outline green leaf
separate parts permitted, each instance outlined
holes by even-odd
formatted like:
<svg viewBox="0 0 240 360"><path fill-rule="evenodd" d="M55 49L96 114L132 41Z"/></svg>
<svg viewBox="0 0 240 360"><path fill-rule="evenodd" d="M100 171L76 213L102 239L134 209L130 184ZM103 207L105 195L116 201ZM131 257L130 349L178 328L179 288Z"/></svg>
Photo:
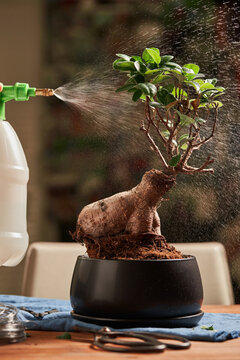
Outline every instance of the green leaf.
<svg viewBox="0 0 240 360"><path fill-rule="evenodd" d="M159 108L163 107L163 105L157 102L153 101L154 102L150 102L149 105L155 108Z"/></svg>
<svg viewBox="0 0 240 360"><path fill-rule="evenodd" d="M213 326L214 325L208 326L203 325L202 324L201 329L213 331L215 330Z"/></svg>
<svg viewBox="0 0 240 360"><path fill-rule="evenodd" d="M136 85L136 81L134 77L130 77L125 83L125 84L117 89L116 92L120 92L125 90L129 90L130 88L135 86Z"/></svg>
<svg viewBox="0 0 240 360"><path fill-rule="evenodd" d="M157 76L152 80L152 83L157 84L163 84L172 83L173 80L172 79L169 75L163 75L161 74Z"/></svg>
<svg viewBox="0 0 240 360"><path fill-rule="evenodd" d="M180 136L178 140L178 142L180 142L185 139L188 139L189 135L190 134L184 134Z"/></svg>
<svg viewBox="0 0 240 360"><path fill-rule="evenodd" d="M180 118L180 125L184 126L187 125L193 124L195 121L194 119L188 116L183 114L177 110L176 111Z"/></svg>
<svg viewBox="0 0 240 360"><path fill-rule="evenodd" d="M135 91L132 97L132 100L135 102L141 97L142 93L142 91L138 89L138 90Z"/></svg>
<svg viewBox="0 0 240 360"><path fill-rule="evenodd" d="M198 106L199 108L206 107L210 104L209 103L208 98L206 98L202 96L200 98L200 105Z"/></svg>
<svg viewBox="0 0 240 360"><path fill-rule="evenodd" d="M220 93L221 94L223 92L219 92L216 88L214 89L208 89L203 92L209 97L210 96L216 95L214 94L219 94Z"/></svg>
<svg viewBox="0 0 240 360"><path fill-rule="evenodd" d="M135 67L137 71L140 71L140 62L139 61L135 61L134 64Z"/></svg>
<svg viewBox="0 0 240 360"><path fill-rule="evenodd" d="M192 124L195 122L194 119L186 115L181 114L180 119L181 119L180 121L180 125L184 127L184 126Z"/></svg>
<svg viewBox="0 0 240 360"><path fill-rule="evenodd" d="M185 84L192 87L197 91L195 92L199 92L200 90L200 86L198 82L194 81L185 81Z"/></svg>
<svg viewBox="0 0 240 360"><path fill-rule="evenodd" d="M137 90L135 86L134 87L128 90L126 90L130 93L135 92Z"/></svg>
<svg viewBox="0 0 240 360"><path fill-rule="evenodd" d="M159 66L160 65L156 64L152 59L152 62L149 62L147 66L148 68L148 69L152 70L155 69L159 69L160 71Z"/></svg>
<svg viewBox="0 0 240 360"><path fill-rule="evenodd" d="M174 57L170 55L163 55L165 56L161 56L161 61L160 65L166 64L167 63L173 59Z"/></svg>
<svg viewBox="0 0 240 360"><path fill-rule="evenodd" d="M189 69L184 67L181 69L184 69L182 70L188 74L194 74L194 71L191 69Z"/></svg>
<svg viewBox="0 0 240 360"><path fill-rule="evenodd" d="M215 86L213 84L207 83L205 83L201 85L200 88L200 92L201 92L211 89L215 89Z"/></svg>
<svg viewBox="0 0 240 360"><path fill-rule="evenodd" d="M170 93L172 93L174 89L174 84L167 84L169 85L164 85L163 88L165 89Z"/></svg>
<svg viewBox="0 0 240 360"><path fill-rule="evenodd" d="M216 94L213 96L214 99L220 96L225 94L225 92L221 92Z"/></svg>
<svg viewBox="0 0 240 360"><path fill-rule="evenodd" d="M170 161L169 160L169 165L173 167L175 167L179 162L181 158L181 154L180 153L172 157Z"/></svg>
<svg viewBox="0 0 240 360"><path fill-rule="evenodd" d="M218 108L223 106L223 103L219 101L215 101L211 102L209 105L208 104L209 108L214 108L218 107Z"/></svg>
<svg viewBox="0 0 240 360"><path fill-rule="evenodd" d="M150 83L146 83L146 82L144 83L140 83L137 85L137 89L138 88L146 95L150 95L152 97L156 94L157 90L156 86Z"/></svg>
<svg viewBox="0 0 240 360"><path fill-rule="evenodd" d="M169 63L165 64L166 67L174 70L177 70L181 72L182 71L182 67L176 63L171 62L167 62Z"/></svg>
<svg viewBox="0 0 240 360"><path fill-rule="evenodd" d="M176 98L180 98L182 96L185 98L189 97L188 96L188 94L183 90L175 87L172 92L172 93Z"/></svg>
<svg viewBox="0 0 240 360"><path fill-rule="evenodd" d="M170 134L171 133L167 130L163 130L165 131L162 131L162 135L167 139L169 138Z"/></svg>
<svg viewBox="0 0 240 360"><path fill-rule="evenodd" d="M132 77L137 83L141 83L145 82L145 77L141 74L137 73L139 74L137 74Z"/></svg>
<svg viewBox="0 0 240 360"><path fill-rule="evenodd" d="M131 89L136 86L134 85L136 84L127 84L123 85L123 86L118 88L116 91L117 93L120 92Z"/></svg>
<svg viewBox="0 0 240 360"><path fill-rule="evenodd" d="M131 57L127 55L123 54L117 54L115 55L126 61L130 61L131 59Z"/></svg>
<svg viewBox="0 0 240 360"><path fill-rule="evenodd" d="M161 62L160 52L159 49L155 48L146 48L143 53L142 56L143 60L145 60L145 62L150 62L154 61L157 65L158 64Z"/></svg>
<svg viewBox="0 0 240 360"><path fill-rule="evenodd" d="M178 81L179 84L182 84L185 80L185 78L183 74L178 70L169 70L169 73L171 74L168 74Z"/></svg>
<svg viewBox="0 0 240 360"><path fill-rule="evenodd" d="M113 66L114 69L122 71L126 71L135 70L135 67L133 62L127 61L123 61L120 59L118 59L114 61Z"/></svg>
<svg viewBox="0 0 240 360"><path fill-rule="evenodd" d="M65 332L65 333L61 335L56 337L58 339L71 339L71 334L67 332Z"/></svg>
<svg viewBox="0 0 240 360"><path fill-rule="evenodd" d="M144 73L147 75L161 72L161 69L155 69L151 70L148 70Z"/></svg>
<svg viewBox="0 0 240 360"><path fill-rule="evenodd" d="M147 83L140 83L136 86L146 95L150 95L150 90Z"/></svg>
<svg viewBox="0 0 240 360"><path fill-rule="evenodd" d="M226 90L224 87L216 87L216 90L220 92L222 92Z"/></svg>
<svg viewBox="0 0 240 360"><path fill-rule="evenodd" d="M159 89L157 93L157 97L158 101L164 105L165 106L166 106L171 103L175 101L176 101L176 99L174 95L168 92L168 90L164 88L160 88L162 89Z"/></svg>
<svg viewBox="0 0 240 360"><path fill-rule="evenodd" d="M204 93L202 93L200 97L200 103L207 102L208 102L208 95Z"/></svg>
<svg viewBox="0 0 240 360"><path fill-rule="evenodd" d="M134 61L138 61L142 62L142 58L139 56L131 56L130 60Z"/></svg>
<svg viewBox="0 0 240 360"><path fill-rule="evenodd" d="M194 74L198 74L200 69L198 65L194 64L186 64L182 67L185 68L192 70Z"/></svg>
<svg viewBox="0 0 240 360"><path fill-rule="evenodd" d="M157 89L155 85L151 83L147 83L148 89L149 87L150 95L153 96L157 93Z"/></svg>
<svg viewBox="0 0 240 360"><path fill-rule="evenodd" d="M194 79L196 75L195 75L193 70L192 69L188 69L183 67L183 71L182 72L184 75L186 79L190 81Z"/></svg>
<svg viewBox="0 0 240 360"><path fill-rule="evenodd" d="M140 97L141 100L146 101L146 95L142 94Z"/></svg>
<svg viewBox="0 0 240 360"><path fill-rule="evenodd" d="M182 147L179 147L183 150L186 150L188 147L188 143L184 143L184 144L180 146Z"/></svg>
<svg viewBox="0 0 240 360"><path fill-rule="evenodd" d="M205 76L204 74L200 73L198 73L195 77L195 79L202 78L206 77Z"/></svg>
<svg viewBox="0 0 240 360"><path fill-rule="evenodd" d="M147 67L141 62L137 60L137 61L134 62L134 65L137 71L145 73L145 72L147 69Z"/></svg>
<svg viewBox="0 0 240 360"><path fill-rule="evenodd" d="M217 82L217 79L215 78L211 79L206 79L205 82L208 83L213 84L215 86Z"/></svg>
<svg viewBox="0 0 240 360"><path fill-rule="evenodd" d="M194 81L195 82L199 84L200 86L205 83L205 81L201 79L195 78Z"/></svg>

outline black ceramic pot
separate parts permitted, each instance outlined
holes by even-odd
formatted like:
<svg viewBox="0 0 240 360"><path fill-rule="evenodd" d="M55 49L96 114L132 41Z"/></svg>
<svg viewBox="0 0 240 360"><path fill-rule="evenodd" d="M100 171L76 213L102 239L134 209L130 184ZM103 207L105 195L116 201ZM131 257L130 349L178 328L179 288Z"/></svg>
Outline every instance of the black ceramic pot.
<svg viewBox="0 0 240 360"><path fill-rule="evenodd" d="M124 319L141 320L161 319L181 317L188 317L200 313L203 296L202 284L199 270L195 256L188 256L182 259L138 260L107 260L95 259L79 256L76 263L73 275L71 287L70 298L74 313L86 317L113 319Z"/></svg>

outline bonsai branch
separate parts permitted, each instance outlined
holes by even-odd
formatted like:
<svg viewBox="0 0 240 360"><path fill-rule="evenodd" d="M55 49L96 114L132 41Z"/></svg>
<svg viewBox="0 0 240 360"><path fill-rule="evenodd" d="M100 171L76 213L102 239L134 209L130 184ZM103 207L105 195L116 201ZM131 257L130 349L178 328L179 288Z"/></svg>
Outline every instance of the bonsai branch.
<svg viewBox="0 0 240 360"><path fill-rule="evenodd" d="M218 118L218 109L216 106L215 111L215 116L212 129L211 134L206 138L198 143L195 144L194 147L195 148L197 149L198 148L205 143L207 143L214 135L216 127L216 125Z"/></svg>
<svg viewBox="0 0 240 360"><path fill-rule="evenodd" d="M214 162L214 159L211 159L211 155L209 155L206 161L198 168L192 167L188 165L185 165L182 172L188 173L191 174L207 172L210 173L214 173L214 169L210 168L206 168L206 167Z"/></svg>
<svg viewBox="0 0 240 360"><path fill-rule="evenodd" d="M149 99L148 99L146 104L145 111L145 115L149 125L149 129L152 124L153 126L157 132L160 138L164 145L166 144L166 141L162 135L159 129L159 128L154 121L151 116L151 110L149 104Z"/></svg>
<svg viewBox="0 0 240 360"><path fill-rule="evenodd" d="M212 169L206 169L207 166L214 162L210 155L208 157L206 161L198 168L192 167L187 164L188 161L192 154L194 150L198 150L201 146L209 141L214 135L216 127L216 123L218 118L218 110L216 106L215 111L215 116L211 133L208 137L203 140L201 140L200 135L200 125L198 128L193 124L190 125L189 132L189 138L190 138L188 146L185 152L182 156L180 161L176 169L179 172L188 173L195 174L193 173L208 172L212 173L215 171ZM195 134L194 132L195 129Z"/></svg>
<svg viewBox="0 0 240 360"><path fill-rule="evenodd" d="M168 165L165 160L160 150L156 144L154 140L151 136L149 132L149 127L146 128L144 124L142 123L140 130L142 130L146 135L148 140L149 140L151 147L157 154L162 164L165 169L168 169Z"/></svg>
<svg viewBox="0 0 240 360"><path fill-rule="evenodd" d="M170 108L167 109L166 114L166 120L164 120L162 116L158 110L154 111L151 115L151 108L149 104L149 98L147 98L145 109L145 118L147 122L147 126L146 127L144 121L141 122L141 130L144 131L150 143L152 148L157 154L163 166L166 173L170 173L174 174L181 173L187 173L192 174L204 172L208 172L212 173L214 169L209 169L206 167L215 161L209 156L205 162L198 168L190 166L187 164L194 150L199 149L203 144L208 142L214 135L216 127L217 118L218 112L216 107L215 112L215 116L213 125L211 133L205 140L201 140L200 133L200 129L201 125L191 124L189 127L189 136L188 145L186 151L182 155L178 165L174 168L171 168L167 163L162 153L153 138L150 134L150 129L152 125L157 133L161 141L164 146L170 159L174 154L176 147L174 144L181 129L181 120L179 115L177 115L177 118L171 127L167 125L169 133L169 137L167 141L161 133L160 128L160 122L165 126L168 121L170 115L172 123L174 120L172 116ZM198 114L196 108L194 111L194 120ZM158 123L155 122L156 114L158 115L159 119Z"/></svg>
<svg viewBox="0 0 240 360"><path fill-rule="evenodd" d="M146 102L145 111L145 115L147 122L147 126L145 126L144 122L142 119L140 130L141 130L146 134L147 138L151 145L151 147L157 154L165 170L167 170L169 167L162 153L159 148L150 134L150 129L151 125L153 125L157 132L160 138L164 145L166 144L166 141L161 134L159 129L153 120L152 120L150 107L149 104L149 98L147 104Z"/></svg>
<svg viewBox="0 0 240 360"><path fill-rule="evenodd" d="M169 132L170 132L171 129L168 125L167 120L164 119L161 114L159 110L159 109L156 108L156 112L160 120L164 125Z"/></svg>

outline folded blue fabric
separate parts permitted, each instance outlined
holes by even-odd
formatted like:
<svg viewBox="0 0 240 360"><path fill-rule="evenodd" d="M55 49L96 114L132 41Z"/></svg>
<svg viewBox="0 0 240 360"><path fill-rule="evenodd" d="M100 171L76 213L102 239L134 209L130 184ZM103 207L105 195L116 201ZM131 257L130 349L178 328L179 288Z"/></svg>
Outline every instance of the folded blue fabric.
<svg viewBox="0 0 240 360"><path fill-rule="evenodd" d="M0 303L11 304L18 308L23 306L36 312L39 313L56 308L59 312L49 314L40 319L35 318L32 314L22 310L19 311L19 319L23 322L27 329L35 330L56 331L72 331L74 326L79 326L88 329L98 329L102 327L97 325L91 324L73 319L70 314L72 309L69 301L65 300L49 299L29 297L10 295L0 295ZM120 330L142 331L147 332L159 332L169 334L179 335L191 340L218 342L240 337L240 314L205 313L198 325L194 328L161 328L151 327L124 329ZM201 328L203 326L209 327L213 326L213 330L208 330Z"/></svg>

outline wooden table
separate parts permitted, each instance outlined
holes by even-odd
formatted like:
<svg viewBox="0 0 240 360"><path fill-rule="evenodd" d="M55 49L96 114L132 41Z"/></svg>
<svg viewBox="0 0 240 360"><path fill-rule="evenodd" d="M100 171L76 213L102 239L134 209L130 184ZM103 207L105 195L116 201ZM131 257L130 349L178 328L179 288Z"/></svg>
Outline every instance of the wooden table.
<svg viewBox="0 0 240 360"><path fill-rule="evenodd" d="M100 359L139 359L143 360L148 359L154 360L157 359L170 360L174 359L187 360L189 359L194 360L240 360L240 338L226 341L221 343L205 342L193 341L190 349L184 350L167 350L162 353L149 354L125 353L115 353L99 350L95 350L90 347L90 341L93 337L87 334L72 333L72 340L64 340L55 338L61 333L56 332L34 331L27 331L31 336L21 343L0 346L0 360L12 360L19 359L25 360L29 359L40 360L40 359L57 360L65 359L70 360L82 359L87 360ZM203 307L204 312L240 313L240 305L226 306L209 305Z"/></svg>

